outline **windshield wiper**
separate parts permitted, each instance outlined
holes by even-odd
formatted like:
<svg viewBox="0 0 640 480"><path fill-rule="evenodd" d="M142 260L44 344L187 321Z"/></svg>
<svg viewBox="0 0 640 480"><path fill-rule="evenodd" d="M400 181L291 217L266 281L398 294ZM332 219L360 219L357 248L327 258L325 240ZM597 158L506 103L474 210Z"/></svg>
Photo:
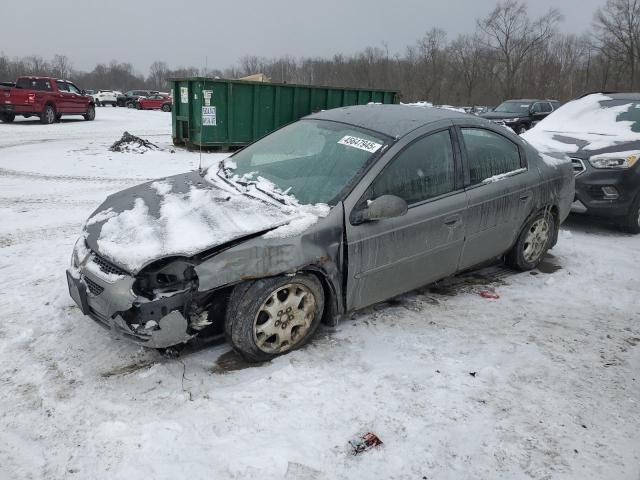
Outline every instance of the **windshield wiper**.
<svg viewBox="0 0 640 480"><path fill-rule="evenodd" d="M280 196L275 192L265 190L259 187L257 181L246 181L236 178L232 178L229 174L230 169L224 168L224 160L217 171L217 176L226 183L231 186L240 193L249 195L257 199L264 201L263 199L251 194L249 187L253 186L258 191L266 195L272 199L283 205L287 204L284 196Z"/></svg>

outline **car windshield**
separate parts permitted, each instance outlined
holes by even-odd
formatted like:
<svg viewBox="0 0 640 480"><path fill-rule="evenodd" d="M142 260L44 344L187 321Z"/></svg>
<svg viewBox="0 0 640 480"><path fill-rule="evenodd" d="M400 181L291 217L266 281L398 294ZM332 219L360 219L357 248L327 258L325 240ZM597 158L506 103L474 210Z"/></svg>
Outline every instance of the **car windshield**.
<svg viewBox="0 0 640 480"><path fill-rule="evenodd" d="M529 111L530 103L525 103L517 101L506 101L499 105L494 111L497 112L510 113L527 114Z"/></svg>
<svg viewBox="0 0 640 480"><path fill-rule="evenodd" d="M302 204L328 203L333 204L341 192L352 182L368 161L382 148L386 141L382 136L353 126L335 122L319 120L302 120L282 128L233 155L229 161L225 161L225 167L232 167L231 173L246 178L255 179L262 177L271 182L284 192L292 195Z"/></svg>

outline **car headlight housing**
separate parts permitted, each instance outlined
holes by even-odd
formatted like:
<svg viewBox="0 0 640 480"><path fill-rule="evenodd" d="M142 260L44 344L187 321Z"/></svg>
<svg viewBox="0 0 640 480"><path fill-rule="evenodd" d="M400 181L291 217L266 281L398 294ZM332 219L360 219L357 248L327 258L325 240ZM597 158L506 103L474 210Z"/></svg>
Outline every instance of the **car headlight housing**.
<svg viewBox="0 0 640 480"><path fill-rule="evenodd" d="M512 118L505 120L505 123L513 123L517 122L521 120L522 119L518 117L516 118Z"/></svg>
<svg viewBox="0 0 640 480"><path fill-rule="evenodd" d="M620 153L615 153L599 155L589 158L589 162L591 166L597 169L626 169L631 167L636 164L640 156L640 152L618 152Z"/></svg>
<svg viewBox="0 0 640 480"><path fill-rule="evenodd" d="M71 262L71 268L77 268L84 263L90 252L86 244L84 236L81 236L76 242L72 253Z"/></svg>

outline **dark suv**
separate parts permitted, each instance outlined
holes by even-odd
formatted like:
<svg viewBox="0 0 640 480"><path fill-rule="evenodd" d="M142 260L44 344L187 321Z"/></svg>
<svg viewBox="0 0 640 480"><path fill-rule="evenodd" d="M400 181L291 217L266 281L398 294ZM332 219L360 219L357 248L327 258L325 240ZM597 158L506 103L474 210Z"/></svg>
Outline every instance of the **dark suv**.
<svg viewBox="0 0 640 480"><path fill-rule="evenodd" d="M563 150L572 160L576 180L575 185L576 194L572 208L573 212L612 219L630 233L640 233L640 93L596 93L586 95L565 105L523 136L540 150L548 149Z"/></svg>
<svg viewBox="0 0 640 480"><path fill-rule="evenodd" d="M560 102L553 100L521 99L519 100L507 100L502 103L492 111L480 114L480 116L511 128L517 133L522 134L543 119L560 106Z"/></svg>
<svg viewBox="0 0 640 480"><path fill-rule="evenodd" d="M147 90L130 90L121 95L118 95L116 100L117 106L126 107L133 106L137 100L141 97L146 97L153 94L157 94L159 92Z"/></svg>

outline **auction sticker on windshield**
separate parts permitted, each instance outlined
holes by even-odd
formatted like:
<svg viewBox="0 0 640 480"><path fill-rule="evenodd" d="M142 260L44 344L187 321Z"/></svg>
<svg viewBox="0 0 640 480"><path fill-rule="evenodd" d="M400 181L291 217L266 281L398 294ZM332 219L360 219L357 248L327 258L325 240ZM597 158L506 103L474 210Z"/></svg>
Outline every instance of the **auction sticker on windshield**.
<svg viewBox="0 0 640 480"><path fill-rule="evenodd" d="M351 136L345 136L337 143L344 145L356 148L372 153L376 152L376 151L383 145L372 141L357 137Z"/></svg>

